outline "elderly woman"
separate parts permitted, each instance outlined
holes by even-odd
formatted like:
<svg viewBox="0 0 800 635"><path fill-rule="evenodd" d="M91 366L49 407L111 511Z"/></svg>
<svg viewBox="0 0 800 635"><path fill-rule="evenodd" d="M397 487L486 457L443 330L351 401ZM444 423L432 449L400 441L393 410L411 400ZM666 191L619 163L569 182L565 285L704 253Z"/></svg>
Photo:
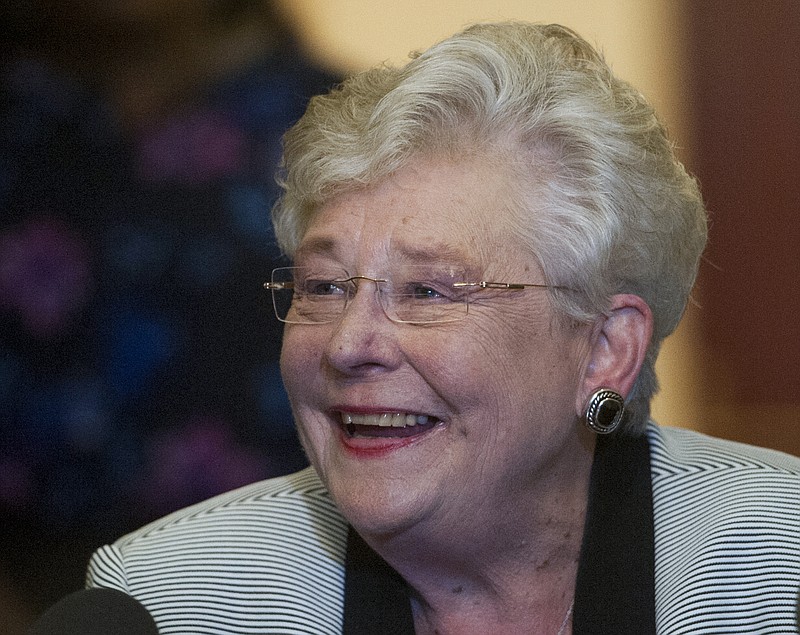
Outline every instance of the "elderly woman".
<svg viewBox="0 0 800 635"><path fill-rule="evenodd" d="M89 585L120 589L144 603L164 633L579 633L794 632L800 572L800 460L649 423L658 349L682 317L706 237L706 216L697 186L674 157L663 128L642 95L616 77L589 44L559 25L496 24L475 26L431 48L400 69L381 68L353 77L327 96L317 97L285 140L284 195L273 212L277 236L293 266L275 270L267 285L285 330L281 369L311 469L282 478L258 483L166 517L97 552L90 566Z"/></svg>

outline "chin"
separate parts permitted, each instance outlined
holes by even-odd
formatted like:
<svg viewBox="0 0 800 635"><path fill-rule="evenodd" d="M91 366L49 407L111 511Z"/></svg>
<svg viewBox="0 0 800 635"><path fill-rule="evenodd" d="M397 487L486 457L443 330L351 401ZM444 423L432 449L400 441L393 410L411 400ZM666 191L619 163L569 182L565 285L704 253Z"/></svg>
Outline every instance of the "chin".
<svg viewBox="0 0 800 635"><path fill-rule="evenodd" d="M388 476L381 478L323 478L335 502L348 521L365 537L382 537L396 535L408 530L417 525L427 516L426 512L432 505L428 491L420 491L405 479Z"/></svg>

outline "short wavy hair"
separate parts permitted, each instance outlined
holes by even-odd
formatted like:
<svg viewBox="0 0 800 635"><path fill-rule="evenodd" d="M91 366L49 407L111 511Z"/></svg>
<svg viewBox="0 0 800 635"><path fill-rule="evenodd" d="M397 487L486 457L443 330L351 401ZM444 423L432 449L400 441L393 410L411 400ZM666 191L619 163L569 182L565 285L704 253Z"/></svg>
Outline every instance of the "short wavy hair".
<svg viewBox="0 0 800 635"><path fill-rule="evenodd" d="M577 292L550 291L560 316L584 324L606 311L612 294L634 293L646 301L654 315L654 331L645 362L627 402L625 430L640 434L649 416L650 402L658 387L654 366L662 340L676 328L686 306L707 236L707 218L699 188L675 156L664 127L642 94L614 75L600 53L575 33L562 26L510 22L475 25L415 56L402 68L384 66L352 76L329 94L313 98L303 118L285 135L281 195L272 212L276 235L282 250L291 258L316 210L338 193L373 185L424 153L457 156L491 154L504 157L520 184L515 229L541 264L547 283L567 287Z"/></svg>

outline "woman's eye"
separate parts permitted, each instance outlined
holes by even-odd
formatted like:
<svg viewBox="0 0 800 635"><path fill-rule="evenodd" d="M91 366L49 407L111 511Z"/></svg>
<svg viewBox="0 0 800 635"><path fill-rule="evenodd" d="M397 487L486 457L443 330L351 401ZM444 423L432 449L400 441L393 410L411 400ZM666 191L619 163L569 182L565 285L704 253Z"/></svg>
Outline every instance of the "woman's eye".
<svg viewBox="0 0 800 635"><path fill-rule="evenodd" d="M341 295L346 293L345 285L344 283L331 280L308 280L304 286L308 294L314 296L318 296Z"/></svg>
<svg viewBox="0 0 800 635"><path fill-rule="evenodd" d="M429 286L422 284L416 284L411 286L411 294L414 299L423 300L430 299L432 300L445 298L445 296L437 290Z"/></svg>

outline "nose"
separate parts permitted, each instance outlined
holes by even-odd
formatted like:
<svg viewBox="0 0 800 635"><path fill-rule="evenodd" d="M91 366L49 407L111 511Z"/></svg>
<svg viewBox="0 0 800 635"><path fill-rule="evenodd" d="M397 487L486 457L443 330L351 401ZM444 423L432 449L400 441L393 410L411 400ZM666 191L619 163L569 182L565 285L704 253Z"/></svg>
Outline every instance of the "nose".
<svg viewBox="0 0 800 635"><path fill-rule="evenodd" d="M381 304L379 283L376 279L359 276L355 292L349 301L342 315L334 325L325 347L324 356L328 364L339 373L349 376L368 375L397 367L401 356L397 340L397 326L387 317Z"/></svg>

